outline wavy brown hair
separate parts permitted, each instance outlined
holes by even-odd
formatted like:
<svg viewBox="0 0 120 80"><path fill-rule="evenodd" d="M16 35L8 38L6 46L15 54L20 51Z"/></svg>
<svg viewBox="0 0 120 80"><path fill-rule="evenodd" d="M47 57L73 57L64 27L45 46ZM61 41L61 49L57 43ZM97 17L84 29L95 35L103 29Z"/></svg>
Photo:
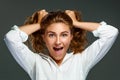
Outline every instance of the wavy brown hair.
<svg viewBox="0 0 120 80"><path fill-rule="evenodd" d="M78 28L75 28L73 25L72 19L64 12L66 11L56 11L54 12L50 12L44 17L43 18L41 21L40 25L41 27L41 29L33 33L29 36L29 41L34 52L38 53L42 53L45 54L44 51L45 50L47 49L42 37L42 36L45 32L46 28L50 25L54 23L58 23L61 22L66 24L69 25L70 30L72 35L73 35L73 38L71 42L68 50L71 51L72 51L75 53L73 54L80 53L84 50L87 43L86 35L86 31L82 29ZM24 24L24 25L35 24L33 23L38 23L38 20L39 16L38 12L34 12L36 13L33 13L33 15L27 18ZM76 18L78 21L82 21L80 12L76 11L74 11L76 16Z"/></svg>

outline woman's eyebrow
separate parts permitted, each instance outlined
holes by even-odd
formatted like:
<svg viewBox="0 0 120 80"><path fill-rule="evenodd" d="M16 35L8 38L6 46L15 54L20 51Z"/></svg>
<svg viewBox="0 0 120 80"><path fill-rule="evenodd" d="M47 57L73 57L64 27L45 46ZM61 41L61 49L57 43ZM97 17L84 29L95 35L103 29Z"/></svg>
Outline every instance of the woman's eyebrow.
<svg viewBox="0 0 120 80"><path fill-rule="evenodd" d="M61 33L71 33L68 31L64 31Z"/></svg>
<svg viewBox="0 0 120 80"><path fill-rule="evenodd" d="M47 33L55 33L53 34L57 33L53 31L48 31L45 33L49 34ZM65 31L61 32L61 34L66 33L71 33L68 31Z"/></svg>
<svg viewBox="0 0 120 80"><path fill-rule="evenodd" d="M47 31L47 33L56 33L52 31L51 31Z"/></svg>

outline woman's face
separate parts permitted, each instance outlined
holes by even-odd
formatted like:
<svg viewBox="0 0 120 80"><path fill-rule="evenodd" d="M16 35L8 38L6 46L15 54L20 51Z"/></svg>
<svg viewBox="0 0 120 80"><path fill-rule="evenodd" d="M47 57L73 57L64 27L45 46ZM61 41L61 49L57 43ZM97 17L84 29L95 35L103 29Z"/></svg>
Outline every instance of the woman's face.
<svg viewBox="0 0 120 80"><path fill-rule="evenodd" d="M72 34L71 34L69 26L63 23L54 23L49 26L48 27L46 30L44 35L43 36L44 41L50 53L50 56L54 59L57 64L60 64L62 61L64 57L65 56L71 42L72 38Z"/></svg>

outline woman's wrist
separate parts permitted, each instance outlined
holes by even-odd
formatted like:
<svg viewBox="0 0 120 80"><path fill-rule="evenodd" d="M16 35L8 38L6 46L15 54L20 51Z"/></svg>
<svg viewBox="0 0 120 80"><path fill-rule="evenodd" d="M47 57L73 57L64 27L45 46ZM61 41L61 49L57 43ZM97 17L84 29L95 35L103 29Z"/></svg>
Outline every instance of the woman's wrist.
<svg viewBox="0 0 120 80"><path fill-rule="evenodd" d="M73 21L73 23L74 27L79 28L80 28L80 22L76 21Z"/></svg>

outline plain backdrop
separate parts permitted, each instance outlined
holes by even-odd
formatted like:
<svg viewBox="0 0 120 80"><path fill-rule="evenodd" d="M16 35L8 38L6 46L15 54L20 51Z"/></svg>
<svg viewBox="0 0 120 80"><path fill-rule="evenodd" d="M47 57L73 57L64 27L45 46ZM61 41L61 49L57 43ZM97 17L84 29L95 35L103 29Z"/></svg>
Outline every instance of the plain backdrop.
<svg viewBox="0 0 120 80"><path fill-rule="evenodd" d="M0 80L30 80L29 76L28 75L16 62L13 58L6 46L3 39L4 39L4 35L8 32L13 25L17 25L19 26L23 24L25 19L29 16L34 12L38 10L45 9L49 11L60 10L64 10L68 9L77 10L82 12L82 16L84 21L100 22L103 21L107 22L107 23L116 27L119 29L120 23L120 9L119 0L0 0ZM120 55L119 51L120 47L119 42L120 44L120 38L119 35L116 41L106 56L96 65L92 68L87 77L87 80L120 80L120 59ZM91 34L88 34L88 39L90 43L94 40L94 38Z"/></svg>

